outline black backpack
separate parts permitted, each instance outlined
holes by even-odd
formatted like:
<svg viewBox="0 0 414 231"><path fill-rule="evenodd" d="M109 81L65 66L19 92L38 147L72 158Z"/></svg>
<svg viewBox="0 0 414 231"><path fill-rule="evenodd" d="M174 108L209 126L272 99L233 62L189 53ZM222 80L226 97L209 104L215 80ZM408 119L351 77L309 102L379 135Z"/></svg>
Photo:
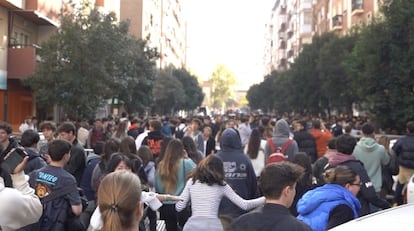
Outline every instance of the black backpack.
<svg viewBox="0 0 414 231"><path fill-rule="evenodd" d="M38 222L22 228L18 231L52 231L56 230L67 231L77 231L86 230L87 227L84 227L79 221L79 216L72 215L71 206L69 202L64 196L75 191L77 192L78 190L76 183L72 185L67 185L62 188L58 190L54 191L48 195L40 199L43 207L43 213L41 217Z"/></svg>

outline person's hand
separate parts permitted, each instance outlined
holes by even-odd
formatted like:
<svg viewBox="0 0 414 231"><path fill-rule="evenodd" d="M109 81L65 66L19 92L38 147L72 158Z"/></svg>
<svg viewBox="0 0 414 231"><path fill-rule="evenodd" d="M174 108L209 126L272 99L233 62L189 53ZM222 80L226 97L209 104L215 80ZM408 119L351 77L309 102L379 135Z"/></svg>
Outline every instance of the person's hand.
<svg viewBox="0 0 414 231"><path fill-rule="evenodd" d="M51 158L49 154L44 154L43 157L47 164L50 164L51 160Z"/></svg>
<svg viewBox="0 0 414 231"><path fill-rule="evenodd" d="M26 156L19 165L17 165L13 172L13 174L16 174L22 172L24 170L29 159L29 158L30 157Z"/></svg>

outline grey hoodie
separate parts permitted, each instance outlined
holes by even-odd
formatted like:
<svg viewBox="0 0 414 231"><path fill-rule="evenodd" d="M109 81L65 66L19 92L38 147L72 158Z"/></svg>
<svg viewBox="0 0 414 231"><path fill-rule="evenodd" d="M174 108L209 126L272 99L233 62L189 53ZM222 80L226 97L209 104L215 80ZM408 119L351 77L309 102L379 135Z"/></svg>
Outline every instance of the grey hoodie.
<svg viewBox="0 0 414 231"><path fill-rule="evenodd" d="M290 138L290 131L288 123L283 119L281 119L276 122L274 133L272 139L272 141L275 147L282 147ZM293 141L289 146L285 152L285 156L288 156L288 160L291 161L293 160L293 156L298 152L298 146L295 140L293 140ZM269 142L268 140L267 143L265 147L265 153L266 159L273 153L270 147Z"/></svg>
<svg viewBox="0 0 414 231"><path fill-rule="evenodd" d="M369 137L362 137L355 147L353 152L353 156L358 160L359 160L363 163L368 175L372 182L376 192L380 192L382 184L382 166L388 164L390 158L385 148L381 145L376 142L373 138Z"/></svg>

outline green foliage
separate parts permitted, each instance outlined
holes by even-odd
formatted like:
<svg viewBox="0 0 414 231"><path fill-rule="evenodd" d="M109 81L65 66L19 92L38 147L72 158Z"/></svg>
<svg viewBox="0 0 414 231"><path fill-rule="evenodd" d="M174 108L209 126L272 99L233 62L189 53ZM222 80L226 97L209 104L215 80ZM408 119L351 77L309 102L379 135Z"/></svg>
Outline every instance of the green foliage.
<svg viewBox="0 0 414 231"><path fill-rule="evenodd" d="M213 89L211 97L212 97L212 103L214 108L220 108L220 109L224 107L226 102L228 99L233 97L233 93L232 88L236 83L236 79L233 73L229 70L223 65L218 65L216 69L212 74L211 78L209 79L213 84Z"/></svg>
<svg viewBox="0 0 414 231"><path fill-rule="evenodd" d="M203 94L202 89L199 85L196 77L190 74L187 70L183 69L176 69L174 70L173 71L173 75L176 79L180 81L182 85L185 92L185 99L183 105L178 109L187 110L193 110L195 109L202 104L204 97L204 92Z"/></svg>
<svg viewBox="0 0 414 231"><path fill-rule="evenodd" d="M414 2L410 1L395 0L388 6L383 6L383 12L385 17L385 21L377 21L362 30L360 37L353 52L352 56L348 61L348 72L354 76L354 88L360 97L362 102L369 107L369 111L377 123L383 128L390 128L404 131L405 123L409 120L414 120L414 110L412 106L414 103L414 41L413 37L414 33Z"/></svg>
<svg viewBox="0 0 414 231"><path fill-rule="evenodd" d="M173 73L173 69L174 68L170 67L159 71L157 76L153 92L154 98L154 102L153 111L158 112L162 114L173 114L176 110L180 109L185 102L186 98L185 91L182 84L178 79L174 77Z"/></svg>
<svg viewBox="0 0 414 231"><path fill-rule="evenodd" d="M153 111L162 114L173 114L179 110L186 110L188 111L196 109L202 103L204 96L201 88L198 84L197 78L184 69L177 69L172 65L158 72L153 92L154 100Z"/></svg>
<svg viewBox="0 0 414 231"><path fill-rule="evenodd" d="M37 103L41 106L48 106L57 105L63 108L66 114L73 118L83 118L93 117L97 108L108 98L117 97L124 102L128 112L143 110L144 106L151 102L151 95L154 78L154 59L157 55L156 51L147 47L144 41L135 39L128 35L129 24L126 22L116 23L116 19L113 14L104 15L96 9L90 9L88 16L80 14L90 7L84 3L82 10L75 14L62 13L60 30L43 44L39 54L42 60L33 76L24 82L34 90Z"/></svg>
<svg viewBox="0 0 414 231"><path fill-rule="evenodd" d="M325 100L323 106L330 115L331 109L341 112L352 114L352 105L354 102L358 102L358 97L352 90L352 78L346 74L345 62L351 54L356 40L356 34L352 34L342 37L334 37L328 42L323 45L319 53L319 60L317 64L317 70L319 74L322 94Z"/></svg>
<svg viewBox="0 0 414 231"><path fill-rule="evenodd" d="M385 5L381 8L385 17L374 19L370 25L353 28L348 35L341 37L328 33L318 37L314 37L312 44L304 45L300 54L288 70L284 72L274 72L261 83L253 86L249 89L247 97L250 105L253 109L261 108L270 111L285 112L308 113L315 115L337 113L343 112L352 113L352 105L358 106L368 113L380 129L396 129L403 133L406 122L414 119L414 65L414 1L394 0Z"/></svg>

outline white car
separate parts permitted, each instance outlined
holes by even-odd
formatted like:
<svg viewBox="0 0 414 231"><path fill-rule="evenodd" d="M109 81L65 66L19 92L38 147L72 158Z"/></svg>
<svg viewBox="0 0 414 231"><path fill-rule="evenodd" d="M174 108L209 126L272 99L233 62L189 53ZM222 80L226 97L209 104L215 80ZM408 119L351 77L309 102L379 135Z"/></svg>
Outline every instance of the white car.
<svg viewBox="0 0 414 231"><path fill-rule="evenodd" d="M411 203L384 210L371 214L361 217L338 226L330 230L334 231L365 230L385 231L394 230L413 230L414 224L414 203Z"/></svg>
<svg viewBox="0 0 414 231"><path fill-rule="evenodd" d="M410 179L409 183L407 185L407 203L414 203L414 174Z"/></svg>

